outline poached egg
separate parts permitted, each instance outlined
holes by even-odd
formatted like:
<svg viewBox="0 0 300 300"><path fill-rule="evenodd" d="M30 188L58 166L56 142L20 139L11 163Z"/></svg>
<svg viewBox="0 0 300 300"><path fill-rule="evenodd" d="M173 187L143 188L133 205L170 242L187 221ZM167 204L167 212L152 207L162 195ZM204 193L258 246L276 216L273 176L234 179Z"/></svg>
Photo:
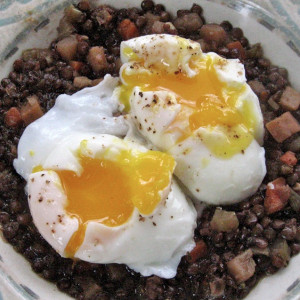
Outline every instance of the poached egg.
<svg viewBox="0 0 300 300"><path fill-rule="evenodd" d="M175 174L195 200L203 201L209 204L231 204L242 200L254 193L262 182L266 172L264 153L262 145L264 132L262 115L257 97L246 82L244 67L238 59L225 59L214 53L202 53L200 44L180 37L162 34L144 36L129 40L121 43L121 59L123 64L120 70L121 86L116 90L115 95L119 100L123 109L129 112L141 135L161 150L173 156L177 163Z"/></svg>

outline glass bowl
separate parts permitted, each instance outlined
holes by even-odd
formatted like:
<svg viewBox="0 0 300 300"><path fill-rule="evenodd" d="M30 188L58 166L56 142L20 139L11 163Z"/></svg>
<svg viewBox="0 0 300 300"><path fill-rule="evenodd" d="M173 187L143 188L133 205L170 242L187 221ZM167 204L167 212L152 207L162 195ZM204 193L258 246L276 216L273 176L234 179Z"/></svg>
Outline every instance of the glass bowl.
<svg viewBox="0 0 300 300"><path fill-rule="evenodd" d="M298 75L300 68L300 2L296 0L267 0L263 1L255 0L251 1L243 0L185 0L181 1L163 0L157 0L156 3L163 3L170 12L175 13L177 9L190 8L195 1L204 8L204 12L207 22L220 22L228 19L234 26L241 27L251 43L260 42L263 46L265 55L275 63L288 69L290 81L295 88L300 90L300 81ZM11 68L13 61L19 57L23 49L48 47L49 43L56 37L56 28L66 6L72 2L67 0L0 0L0 31L1 35L0 54L0 78L5 77ZM0 300L17 300L21 299L32 300L50 300L54 299L65 300L71 298L57 289L55 285L44 280L31 270L30 264L0 237ZM261 299L284 300L300 300L300 254L291 260L288 267L275 274L262 280L246 298L248 300ZM141 0L90 0L95 3L106 3L118 8L123 7L140 6Z"/></svg>

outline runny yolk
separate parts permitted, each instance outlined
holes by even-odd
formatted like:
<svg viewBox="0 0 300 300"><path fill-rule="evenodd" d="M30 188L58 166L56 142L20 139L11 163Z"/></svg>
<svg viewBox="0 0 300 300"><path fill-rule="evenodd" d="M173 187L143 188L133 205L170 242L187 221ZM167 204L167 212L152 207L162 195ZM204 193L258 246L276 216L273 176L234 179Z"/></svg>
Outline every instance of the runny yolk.
<svg viewBox="0 0 300 300"><path fill-rule="evenodd" d="M65 209L68 214L78 219L79 223L79 228L73 235L65 249L66 256L73 257L83 242L85 235L86 227L89 221L93 220L111 227L122 225L129 219L132 214L135 206L139 211L139 213L146 215L151 214L161 200L161 192L170 185L171 175L175 166L174 159L169 155L156 151L140 152L135 156L129 151L122 151L118 156L116 160L99 159L82 156L79 157L82 168L82 172L79 177L74 171L58 170L56 172L60 177L64 191L67 196L67 202Z"/></svg>
<svg viewBox="0 0 300 300"><path fill-rule="evenodd" d="M68 256L73 257L79 247L82 243L84 238L87 221L92 220L96 220L108 226L115 226L123 224L130 216L133 210L133 205L130 199L130 195L127 187L126 176L118 165L110 161L100 160L96 160L88 158L82 158L81 163L83 170L81 176L77 176L73 171L56 171L60 177L65 192L67 196L68 202L65 209L68 213L75 216L79 222L79 227L77 232L73 235L68 244L65 251Z"/></svg>
<svg viewBox="0 0 300 300"><path fill-rule="evenodd" d="M126 85L120 86L120 99L124 104L126 109L129 110L129 99L132 93L133 87L138 86L143 91L160 91L165 90L174 93L178 103L182 104L182 109L175 120L166 131L170 132L176 128L176 124L181 123L187 118L189 119L189 126L183 131L178 143L190 136L193 131L201 127L212 129L218 127L227 137L222 140L206 135L199 137L214 154L221 157L228 158L237 153L242 151L248 147L252 140L256 124L256 118L253 109L253 105L247 101L243 102L242 106L238 110L236 105L239 97L245 90L245 85L241 84L231 89L225 82L220 81L214 67L215 64L223 65L227 61L223 59L212 60L214 59L208 55L201 60L190 62L190 66L198 72L193 78L189 77L183 72L170 73L163 69L152 69L150 74L145 72L139 72L139 68L129 74L123 69L122 77Z"/></svg>

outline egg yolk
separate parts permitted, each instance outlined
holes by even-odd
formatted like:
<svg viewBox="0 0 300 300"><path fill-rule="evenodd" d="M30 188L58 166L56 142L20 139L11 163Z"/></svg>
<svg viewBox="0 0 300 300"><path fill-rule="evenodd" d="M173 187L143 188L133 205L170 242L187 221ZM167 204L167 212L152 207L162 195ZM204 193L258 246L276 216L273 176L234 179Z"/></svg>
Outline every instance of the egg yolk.
<svg viewBox="0 0 300 300"><path fill-rule="evenodd" d="M175 161L171 156L157 151L148 151L144 153L140 152L134 154L130 151L121 151L119 155L113 160L101 158L92 158L80 155L79 158L82 169L80 176L72 171L62 170L56 171L61 180L64 191L67 197L67 202L65 209L70 215L78 219L79 225L78 230L74 233L65 249L65 253L67 257L73 257L84 240L87 223L92 220L103 224L112 227L121 225L127 222L136 206L140 214L147 215L152 213L161 200L161 192L169 186L172 173L175 167Z"/></svg>
<svg viewBox="0 0 300 300"><path fill-rule="evenodd" d="M182 131L181 125L181 135L177 142L178 143L192 135L193 131L201 127L209 129L223 133L223 138L215 137L210 134L204 134L199 137L215 156L227 158L247 148L252 141L257 121L255 116L253 104L243 100L242 106L237 109L237 102L239 98L245 91L245 84L241 84L232 88L225 82L220 81L214 67L217 63L221 66L226 63L226 59L214 59L208 55L204 57L191 60L189 64L192 69L196 70L197 74L193 77L189 77L183 72L179 72L172 73L168 72L164 66L160 67L148 68L149 73L141 71L137 65L143 67L143 62L135 63L135 68L129 73L124 69L121 75L125 83L120 86L120 101L125 105L125 109L129 110L129 100L132 94L133 88L137 86L143 91L168 91L175 94L177 102L181 105L182 109L172 124L166 130L166 132L171 132L179 128L175 125L183 122L188 118L189 122L189 126Z"/></svg>

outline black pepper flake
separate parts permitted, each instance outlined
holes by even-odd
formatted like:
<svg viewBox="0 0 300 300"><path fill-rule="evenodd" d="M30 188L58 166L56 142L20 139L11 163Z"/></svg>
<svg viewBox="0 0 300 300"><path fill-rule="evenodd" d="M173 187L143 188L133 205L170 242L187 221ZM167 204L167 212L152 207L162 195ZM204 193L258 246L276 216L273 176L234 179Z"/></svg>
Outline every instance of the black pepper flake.
<svg viewBox="0 0 300 300"><path fill-rule="evenodd" d="M145 123L147 123L147 119L144 119Z"/></svg>
<svg viewBox="0 0 300 300"><path fill-rule="evenodd" d="M169 100L167 103L167 105L171 105L173 103Z"/></svg>
<svg viewBox="0 0 300 300"><path fill-rule="evenodd" d="M62 223L63 217L62 215L58 215L58 222L61 223Z"/></svg>
<svg viewBox="0 0 300 300"><path fill-rule="evenodd" d="M46 225L49 225L49 222L46 222Z"/></svg>
<svg viewBox="0 0 300 300"><path fill-rule="evenodd" d="M139 92L139 96L142 97L143 97L143 93L141 92Z"/></svg>
<svg viewBox="0 0 300 300"><path fill-rule="evenodd" d="M178 75L180 72L178 70L173 73L176 75Z"/></svg>
<svg viewBox="0 0 300 300"><path fill-rule="evenodd" d="M49 184L50 182L50 180L46 180L46 184Z"/></svg>
<svg viewBox="0 0 300 300"><path fill-rule="evenodd" d="M173 219L173 216L170 216L171 219Z"/></svg>
<svg viewBox="0 0 300 300"><path fill-rule="evenodd" d="M158 225L154 222L152 222L153 226L154 226Z"/></svg>
<svg viewBox="0 0 300 300"><path fill-rule="evenodd" d="M145 220L145 218L141 215L139 215L139 220L140 222L144 222Z"/></svg>
<svg viewBox="0 0 300 300"><path fill-rule="evenodd" d="M43 201L43 197L42 196L37 200L40 202L42 202Z"/></svg>
<svg viewBox="0 0 300 300"><path fill-rule="evenodd" d="M139 129L142 130L142 126L140 122L139 125Z"/></svg>
<svg viewBox="0 0 300 300"><path fill-rule="evenodd" d="M31 182L34 182L34 178L31 178Z"/></svg>
<svg viewBox="0 0 300 300"><path fill-rule="evenodd" d="M150 107L150 104L146 104L145 107L148 107L146 108Z"/></svg>
<svg viewBox="0 0 300 300"><path fill-rule="evenodd" d="M200 192L200 190L198 189L195 190L198 192Z"/></svg>
<svg viewBox="0 0 300 300"><path fill-rule="evenodd" d="M41 177L45 176L44 172L42 175L41 173Z"/></svg>
<svg viewBox="0 0 300 300"><path fill-rule="evenodd" d="M53 233L57 232L53 229L50 231Z"/></svg>
<svg viewBox="0 0 300 300"><path fill-rule="evenodd" d="M242 149L241 152L243 154L246 152Z"/></svg>
<svg viewBox="0 0 300 300"><path fill-rule="evenodd" d="M31 195L29 195L28 198L31 199Z"/></svg>
<svg viewBox="0 0 300 300"><path fill-rule="evenodd" d="M153 133L154 134L157 132L154 130Z"/></svg>
<svg viewBox="0 0 300 300"><path fill-rule="evenodd" d="M151 131L151 127L149 127L148 126L147 131Z"/></svg>

